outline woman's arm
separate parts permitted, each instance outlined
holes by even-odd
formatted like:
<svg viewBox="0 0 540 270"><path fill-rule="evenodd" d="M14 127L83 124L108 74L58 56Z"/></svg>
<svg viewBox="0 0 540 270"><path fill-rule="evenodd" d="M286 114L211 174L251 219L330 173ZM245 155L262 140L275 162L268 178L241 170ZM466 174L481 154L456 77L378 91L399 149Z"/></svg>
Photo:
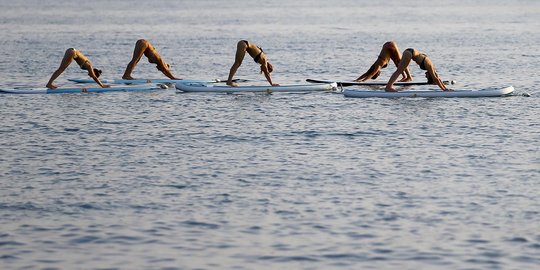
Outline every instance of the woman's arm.
<svg viewBox="0 0 540 270"><path fill-rule="evenodd" d="M399 81L401 82L405 82L412 81L413 79L411 73L410 75L410 71L408 67L407 67L402 74L403 78Z"/></svg>
<svg viewBox="0 0 540 270"><path fill-rule="evenodd" d="M274 84L272 81L272 79L270 73L266 64L266 61L265 64L261 65L261 69L270 85L275 86L279 86L279 84Z"/></svg>
<svg viewBox="0 0 540 270"><path fill-rule="evenodd" d="M433 80L435 84L437 84L443 91L447 91L448 90L446 86L442 81L438 75L435 69L433 64L429 58L427 59L426 60L426 68L429 74Z"/></svg>
<svg viewBox="0 0 540 270"><path fill-rule="evenodd" d="M178 80L181 78L176 78L170 71L170 65L166 63L162 60L161 59L157 65L157 69L161 71L164 75L173 80Z"/></svg>
<svg viewBox="0 0 540 270"><path fill-rule="evenodd" d="M104 88L108 88L111 86L107 85L104 85L95 74L93 66L90 64L87 65L88 70L88 74L100 87Z"/></svg>
<svg viewBox="0 0 540 270"><path fill-rule="evenodd" d="M378 65L376 61L370 68L370 69L353 81L365 81L371 79L379 70L380 72L381 65Z"/></svg>

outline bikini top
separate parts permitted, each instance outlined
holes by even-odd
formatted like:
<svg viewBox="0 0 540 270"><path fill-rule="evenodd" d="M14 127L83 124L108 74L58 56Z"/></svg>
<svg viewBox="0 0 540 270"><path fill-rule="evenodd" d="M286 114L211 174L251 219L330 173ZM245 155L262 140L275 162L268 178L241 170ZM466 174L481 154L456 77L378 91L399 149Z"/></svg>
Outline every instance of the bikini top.
<svg viewBox="0 0 540 270"><path fill-rule="evenodd" d="M261 47L257 47L260 49L259 55L258 53L254 58L254 60L257 64L259 60L260 60L261 56L261 54L264 52L262 48Z"/></svg>
<svg viewBox="0 0 540 270"><path fill-rule="evenodd" d="M254 60L257 64L260 59L262 53L264 52L262 48L258 46L256 47L260 50L259 54L257 54L254 58ZM241 40L247 45L245 46L249 47L249 42L246 40Z"/></svg>
<svg viewBox="0 0 540 270"><path fill-rule="evenodd" d="M75 49L73 50L77 53L76 54L74 58L74 59L80 67L81 69L86 70L85 64L89 61L88 58L87 58Z"/></svg>

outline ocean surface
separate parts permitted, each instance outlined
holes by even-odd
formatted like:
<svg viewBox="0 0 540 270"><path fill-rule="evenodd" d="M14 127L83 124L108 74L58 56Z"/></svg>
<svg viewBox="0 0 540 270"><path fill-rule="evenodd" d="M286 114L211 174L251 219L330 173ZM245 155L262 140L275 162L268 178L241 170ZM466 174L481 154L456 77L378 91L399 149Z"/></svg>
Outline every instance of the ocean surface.
<svg viewBox="0 0 540 270"><path fill-rule="evenodd" d="M326 0L221 1L215 0L159 1L76 1L0 0L0 88L44 87L69 47L80 49L103 72L102 78L120 78L131 57L137 38L149 39L178 76L187 79L225 79L232 65L237 41L246 39L262 46L274 67L273 80L281 84L304 83L307 78L352 80L370 68L385 41L395 40L402 51L411 46L430 55L443 80L457 80L454 89L476 89L514 85L514 96L499 98L443 99L350 99L338 93L285 94L181 94L170 89L165 91L43 95L0 95L0 269L440 269L537 269L540 264L540 57L540 2L535 0L380 1ZM247 57L235 76L266 85L257 65ZM137 78L166 78L143 58L132 75ZM88 78L74 63L55 81L58 86L70 87L69 78ZM416 65L411 68L415 80L423 80L423 73ZM381 81L387 80L395 68L391 66L381 72Z"/></svg>

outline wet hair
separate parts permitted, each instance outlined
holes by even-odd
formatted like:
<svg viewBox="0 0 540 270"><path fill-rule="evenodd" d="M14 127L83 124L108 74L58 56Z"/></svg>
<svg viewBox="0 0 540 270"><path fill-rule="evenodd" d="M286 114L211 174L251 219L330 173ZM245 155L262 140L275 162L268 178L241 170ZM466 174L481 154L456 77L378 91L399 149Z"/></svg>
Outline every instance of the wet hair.
<svg viewBox="0 0 540 270"><path fill-rule="evenodd" d="M99 78L102 73L102 70L96 69L98 68L93 68L94 74L97 75L95 76Z"/></svg>
<svg viewBox="0 0 540 270"><path fill-rule="evenodd" d="M95 76L99 78L102 73L102 70L96 69L98 68L93 68L93 73L94 71ZM81 68L84 70L87 70L88 72L88 66L84 65L85 66Z"/></svg>

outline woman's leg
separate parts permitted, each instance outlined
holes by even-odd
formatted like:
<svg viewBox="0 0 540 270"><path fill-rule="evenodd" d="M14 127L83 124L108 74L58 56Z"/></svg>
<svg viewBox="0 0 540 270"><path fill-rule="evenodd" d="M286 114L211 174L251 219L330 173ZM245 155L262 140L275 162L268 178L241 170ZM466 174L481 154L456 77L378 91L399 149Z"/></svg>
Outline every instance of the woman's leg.
<svg viewBox="0 0 540 270"><path fill-rule="evenodd" d="M387 49L389 55L396 67L398 67L402 57L401 53L396 43L394 42L388 42L388 43L384 45L387 45L386 49ZM402 78L399 82L404 82L411 81L413 80L412 76L408 67L402 72Z"/></svg>
<svg viewBox="0 0 540 270"><path fill-rule="evenodd" d="M232 81L233 77L235 74L237 70L241 65L245 56L247 48L247 44L243 41L239 41L237 44L237 48L235 57L235 61L230 70L227 83L229 85L234 85Z"/></svg>
<svg viewBox="0 0 540 270"><path fill-rule="evenodd" d="M396 81L399 76L407 69L412 59L412 55L409 51L405 51L402 55L401 61L400 61L396 71L393 73L388 82L386 86L385 91L390 92L396 92L396 91L393 87L393 85Z"/></svg>
<svg viewBox="0 0 540 270"><path fill-rule="evenodd" d="M143 39L139 39L136 43L132 59L127 66L123 76L121 77L124 79L133 79L131 75L135 67L150 45L148 41Z"/></svg>
<svg viewBox="0 0 540 270"><path fill-rule="evenodd" d="M66 51L59 67L52 75L46 86L48 88L52 89L56 89L57 87L52 84L65 70L70 64L73 60L75 55L75 50L74 48L70 48L66 50Z"/></svg>

